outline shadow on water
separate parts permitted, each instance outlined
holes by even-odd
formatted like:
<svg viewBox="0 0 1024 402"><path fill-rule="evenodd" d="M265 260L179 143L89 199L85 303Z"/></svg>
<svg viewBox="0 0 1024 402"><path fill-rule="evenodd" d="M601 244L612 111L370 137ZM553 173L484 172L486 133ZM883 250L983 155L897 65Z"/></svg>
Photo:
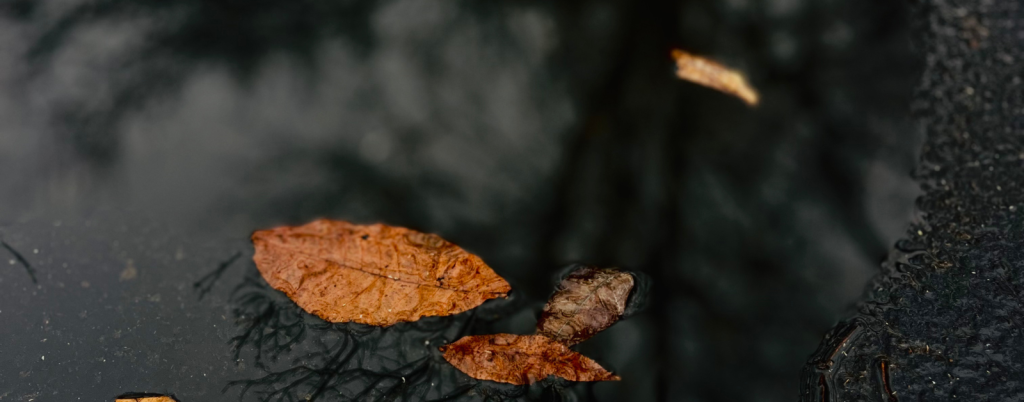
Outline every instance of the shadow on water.
<svg viewBox="0 0 1024 402"><path fill-rule="evenodd" d="M472 379L456 369L443 359L437 347L471 334L493 333L493 323L525 307L512 297L454 316L425 318L418 321L382 328L352 323L329 323L305 312L280 292L270 288L250 264L243 280L231 293L232 310L239 333L229 341L235 361L242 365L247 358L264 373L262 377L230 381L223 389L224 393L238 392L239 400L251 398L267 402L330 401L352 400L369 401L440 401L463 400L506 401L524 400L547 401L573 401L593 397L593 384L578 384L552 377L531 385L516 386ZM635 297L631 303L631 312L642 303L642 297Z"/></svg>
<svg viewBox="0 0 1024 402"><path fill-rule="evenodd" d="M241 257L242 254L240 250L226 260L220 263L217 268L194 283L193 286L194 290L198 292L200 300L208 294L220 279L226 271L236 261Z"/></svg>

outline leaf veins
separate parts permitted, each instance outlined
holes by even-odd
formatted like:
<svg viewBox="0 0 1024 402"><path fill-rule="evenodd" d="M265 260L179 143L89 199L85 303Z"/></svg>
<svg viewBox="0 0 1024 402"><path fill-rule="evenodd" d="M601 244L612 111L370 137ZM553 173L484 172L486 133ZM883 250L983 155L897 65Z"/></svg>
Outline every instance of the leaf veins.
<svg viewBox="0 0 1024 402"><path fill-rule="evenodd" d="M302 226L276 228L254 232L252 239L256 251L253 258L264 279L273 287L283 292L305 310L330 322L354 322L385 327L404 321L414 321L424 316L445 316L469 310L492 298L505 297L512 288L478 257L435 235L381 224L359 225L346 222L321 219Z"/></svg>
<svg viewBox="0 0 1024 402"><path fill-rule="evenodd" d="M540 335L490 334L492 335L466 336L453 343L440 348L446 360L461 371L474 378L519 385L534 383L553 375L573 381L619 381L619 377L606 370L593 360L571 350L564 344Z"/></svg>

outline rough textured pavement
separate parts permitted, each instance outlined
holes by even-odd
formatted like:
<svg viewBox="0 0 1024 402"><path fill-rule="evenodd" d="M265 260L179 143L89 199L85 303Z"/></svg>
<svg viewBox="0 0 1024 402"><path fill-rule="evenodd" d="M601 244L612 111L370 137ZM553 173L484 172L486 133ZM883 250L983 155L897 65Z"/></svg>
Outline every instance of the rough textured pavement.
<svg viewBox="0 0 1024 402"><path fill-rule="evenodd" d="M915 3L913 17L918 44L927 62L914 103L915 112L927 135L916 177L926 193L917 201L921 214L888 260L885 274L872 285L857 317L838 326L823 343L804 371L803 401L1003 401L1024 399L1024 247L1024 188L1024 69L1024 4L1014 1L930 1Z"/></svg>

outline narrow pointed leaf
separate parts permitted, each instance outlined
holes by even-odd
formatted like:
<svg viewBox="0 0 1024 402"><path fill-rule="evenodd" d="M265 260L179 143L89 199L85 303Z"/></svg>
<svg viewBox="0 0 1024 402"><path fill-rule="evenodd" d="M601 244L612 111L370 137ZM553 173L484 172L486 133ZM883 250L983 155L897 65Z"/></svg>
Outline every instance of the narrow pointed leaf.
<svg viewBox="0 0 1024 402"><path fill-rule="evenodd" d="M711 60L704 58L677 49L672 51L672 55L677 65L677 77L738 97L751 106L756 106L759 102L759 97L757 93L750 85L742 74Z"/></svg>
<svg viewBox="0 0 1024 402"><path fill-rule="evenodd" d="M441 348L446 360L461 371L474 378L519 385L528 384L542 380L551 375L574 381L618 381L619 377L606 370L593 360L571 350L564 344L540 335L493 334L489 335L468 336Z"/></svg>
<svg viewBox="0 0 1024 402"><path fill-rule="evenodd" d="M254 232L252 239L255 248L254 261L265 280L273 287L283 292L305 310L330 322L355 322L386 327L404 321L414 321L424 316L441 316L459 313L475 307L489 299L506 296L511 287L478 257L435 235L381 224L363 225L321 219L302 226L277 228Z"/></svg>

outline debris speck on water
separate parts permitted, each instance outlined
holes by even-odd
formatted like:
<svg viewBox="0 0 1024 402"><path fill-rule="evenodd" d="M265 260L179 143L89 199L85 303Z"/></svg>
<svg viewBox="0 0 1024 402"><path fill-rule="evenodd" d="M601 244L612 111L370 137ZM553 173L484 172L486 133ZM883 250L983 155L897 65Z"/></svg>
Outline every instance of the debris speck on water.
<svg viewBox="0 0 1024 402"><path fill-rule="evenodd" d="M135 279L138 273L137 269L134 265L133 260L129 259L127 262L126 268L121 272L120 277L120 281L125 281Z"/></svg>
<svg viewBox="0 0 1024 402"><path fill-rule="evenodd" d="M5 249L15 258L9 261L10 265L14 265L15 262L20 262L25 268L31 279L33 283L38 283L35 275L35 271L26 259L10 245L1 239L0 240L0 245Z"/></svg>

